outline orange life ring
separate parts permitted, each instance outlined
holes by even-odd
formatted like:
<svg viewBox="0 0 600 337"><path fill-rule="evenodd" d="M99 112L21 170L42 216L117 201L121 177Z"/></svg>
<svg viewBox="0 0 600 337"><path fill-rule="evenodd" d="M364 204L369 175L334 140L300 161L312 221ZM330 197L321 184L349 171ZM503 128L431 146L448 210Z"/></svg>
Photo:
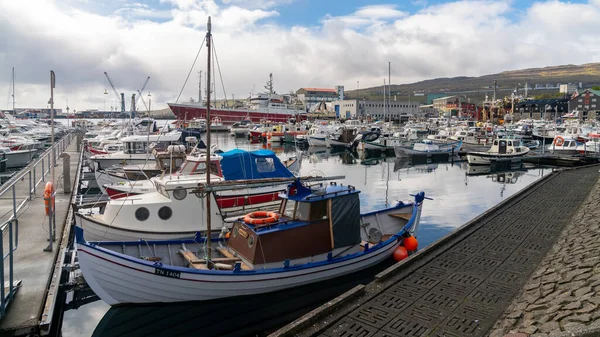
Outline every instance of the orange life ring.
<svg viewBox="0 0 600 337"><path fill-rule="evenodd" d="M257 212L252 212L248 214L244 217L244 222L251 224L264 224L273 223L277 221L280 217L277 213L273 212L259 211L255 211Z"/></svg>
<svg viewBox="0 0 600 337"><path fill-rule="evenodd" d="M44 199L45 209L46 215L49 215L52 210L52 214L54 214L55 208L55 203L54 188L52 182L48 182L45 186L44 195ZM52 207L50 209L50 199L52 203Z"/></svg>
<svg viewBox="0 0 600 337"><path fill-rule="evenodd" d="M561 136L557 136L554 141L554 144L557 146L561 146L563 145L565 141L563 137Z"/></svg>

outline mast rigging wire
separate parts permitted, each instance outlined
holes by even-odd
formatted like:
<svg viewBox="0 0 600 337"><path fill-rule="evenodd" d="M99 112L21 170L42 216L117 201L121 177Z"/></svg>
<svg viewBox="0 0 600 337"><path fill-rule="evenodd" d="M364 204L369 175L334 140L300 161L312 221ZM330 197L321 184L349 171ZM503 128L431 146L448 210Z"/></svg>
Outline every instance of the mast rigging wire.
<svg viewBox="0 0 600 337"><path fill-rule="evenodd" d="M178 102L185 87L197 60L202 49L206 41L206 37L205 37L199 49L192 65L186 78L179 94L175 103L177 103Z"/></svg>

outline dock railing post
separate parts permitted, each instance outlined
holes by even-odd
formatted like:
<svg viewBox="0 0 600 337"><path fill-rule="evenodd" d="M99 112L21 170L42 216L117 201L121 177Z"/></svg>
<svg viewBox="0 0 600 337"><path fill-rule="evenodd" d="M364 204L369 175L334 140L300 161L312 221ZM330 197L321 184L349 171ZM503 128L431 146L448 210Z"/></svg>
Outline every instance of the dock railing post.
<svg viewBox="0 0 600 337"><path fill-rule="evenodd" d="M6 308L5 294L4 285L4 276L5 278L4 271L4 258L0 258L0 280L2 284L0 291L0 317L4 317L6 312L5 310ZM0 227L0 233L2 233L2 236L0 240L0 252L4 257L3 235L3 231Z"/></svg>
<svg viewBox="0 0 600 337"><path fill-rule="evenodd" d="M42 176L41 181L44 181L45 174L45 170L44 159L43 157L41 161L42 169L42 173L41 171Z"/></svg>
<svg viewBox="0 0 600 337"><path fill-rule="evenodd" d="M13 243L13 221L10 221L9 224L9 292L8 301L12 301L14 295L13 282L13 254L14 250Z"/></svg>
<svg viewBox="0 0 600 337"><path fill-rule="evenodd" d="M16 196L16 192L15 185L17 184L13 184L12 188L12 192L13 210L13 216L16 220L17 216Z"/></svg>
<svg viewBox="0 0 600 337"><path fill-rule="evenodd" d="M37 165L36 165L32 168L33 174L33 189L32 196L36 194L36 188L37 184L36 177L36 173Z"/></svg>
<svg viewBox="0 0 600 337"><path fill-rule="evenodd" d="M29 195L29 199L31 202L32 198L32 170L35 170L35 165L33 168L29 170L28 175L29 183L29 187L28 191Z"/></svg>

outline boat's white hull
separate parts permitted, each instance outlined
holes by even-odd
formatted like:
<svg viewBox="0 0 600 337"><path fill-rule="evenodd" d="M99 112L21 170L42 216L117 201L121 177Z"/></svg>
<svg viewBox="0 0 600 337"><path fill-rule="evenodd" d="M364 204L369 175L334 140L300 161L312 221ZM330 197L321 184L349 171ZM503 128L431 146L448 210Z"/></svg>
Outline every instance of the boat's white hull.
<svg viewBox="0 0 600 337"><path fill-rule="evenodd" d="M363 148L365 150L383 151L392 150L393 148L393 146L387 146L369 142L362 142Z"/></svg>
<svg viewBox="0 0 600 337"><path fill-rule="evenodd" d="M111 153L106 155L99 155L91 156L90 159L94 164L94 170L111 168L116 166L133 165L142 165L148 162L154 162L155 160L154 155L133 155L115 156L111 156Z"/></svg>
<svg viewBox="0 0 600 337"><path fill-rule="evenodd" d="M311 268L295 269L273 273L263 273L259 271L219 271L199 273L189 272L187 268L162 269L153 264L110 252L97 247L77 246L79 263L86 281L96 295L110 305L137 303L200 301L229 297L267 293L326 280L341 276L367 268L389 258L400 242L392 240L382 247L354 258L340 260L340 262L317 265Z"/></svg>
<svg viewBox="0 0 600 337"><path fill-rule="evenodd" d="M328 141L328 146L330 147L334 146L339 147L348 147L352 144L348 143L346 143L338 140L330 139Z"/></svg>
<svg viewBox="0 0 600 337"><path fill-rule="evenodd" d="M84 229L85 231L86 240L91 241L137 241L141 239L148 240L170 240L187 239L192 238L196 235L196 231L178 232L145 232L133 230L129 230L98 221L94 221L93 218L87 215L76 213L75 217L76 225ZM220 226L217 230L221 230Z"/></svg>
<svg viewBox="0 0 600 337"><path fill-rule="evenodd" d="M5 155L7 160L6 163L6 168L17 168L26 166L33 158L37 150L18 150L8 153L0 154L0 158Z"/></svg>
<svg viewBox="0 0 600 337"><path fill-rule="evenodd" d="M510 160L518 163L525 154L511 155L498 155L492 156L473 153L469 153L467 156L468 163L471 165L490 165L492 160L499 160L497 159L506 160Z"/></svg>
<svg viewBox="0 0 600 337"><path fill-rule="evenodd" d="M130 181L128 179L124 177L120 177L108 174L102 170L97 170L94 172L95 176L96 182L103 194L107 195L106 189L104 185L124 183L126 183Z"/></svg>
<svg viewBox="0 0 600 337"><path fill-rule="evenodd" d="M308 142L310 146L327 146L328 142L328 139L325 137L318 137L308 136Z"/></svg>

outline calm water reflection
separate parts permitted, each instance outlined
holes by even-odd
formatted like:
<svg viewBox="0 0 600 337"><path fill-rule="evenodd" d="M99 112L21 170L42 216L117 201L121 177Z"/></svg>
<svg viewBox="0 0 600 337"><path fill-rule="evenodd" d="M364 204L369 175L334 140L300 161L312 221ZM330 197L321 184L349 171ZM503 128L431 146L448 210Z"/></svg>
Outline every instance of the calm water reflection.
<svg viewBox="0 0 600 337"><path fill-rule="evenodd" d="M533 169L506 173L468 172L466 162L444 163L412 163L392 157L369 157L364 154L323 148L311 148L304 151L300 175L346 175L341 183L353 185L361 192L361 211L365 212L394 204L398 200L411 199L410 195L422 191L434 200L427 200L424 205L418 236L421 248L437 240L476 216L548 173L549 169ZM342 281L331 282L285 292L275 295L232 300L222 300L205 304L189 304L111 309L99 300L65 312L62 330L62 336L97 336L200 335L249 334L268 329L294 319L319 304L360 282L367 282L373 274L386 266L379 266L368 271L351 276ZM250 150L264 147L261 143L250 144L247 140L231 138L228 134L213 135L213 142L224 150L236 148ZM279 146L271 148L283 159L297 154L294 146ZM238 330L257 323L256 329ZM239 314L236 325L230 321ZM248 316L249 312L261 313ZM253 305L259 307L255 311Z"/></svg>

